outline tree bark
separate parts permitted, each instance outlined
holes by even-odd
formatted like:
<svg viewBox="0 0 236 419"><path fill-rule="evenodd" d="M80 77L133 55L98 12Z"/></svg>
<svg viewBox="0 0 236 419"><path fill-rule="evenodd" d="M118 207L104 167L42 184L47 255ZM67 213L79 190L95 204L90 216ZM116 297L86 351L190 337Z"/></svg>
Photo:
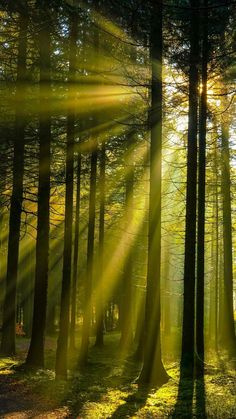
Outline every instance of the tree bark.
<svg viewBox="0 0 236 419"><path fill-rule="evenodd" d="M73 351L75 348L75 339L76 317L76 307L77 287L78 267L79 245L79 234L80 212L80 200L81 178L81 153L79 152L77 156L77 173L76 175L77 179L76 202L75 228L74 239L74 245L73 268L72 290L71 299L71 311L70 334L70 349Z"/></svg>
<svg viewBox="0 0 236 419"><path fill-rule="evenodd" d="M134 194L134 165L132 160L131 149L133 153L134 132L132 131L128 136L127 165L125 175L125 219L124 226L125 230L124 241L124 247L126 243L132 243L126 250L122 283L121 318L121 331L120 346L122 350L127 351L133 341L133 298L132 285L133 263L133 243L129 236L132 232L133 216Z"/></svg>
<svg viewBox="0 0 236 419"><path fill-rule="evenodd" d="M206 133L207 111L207 74L208 52L208 11L207 13L208 0L204 0L203 5L205 8L202 15L201 30L202 28L202 55L201 59L202 63L201 75L202 89L200 99L199 128L199 162L198 185L198 225L197 248L197 273L196 306L196 344L197 360L200 356L201 361L204 361L204 291L205 259L205 205L206 183ZM204 364L198 362L199 367Z"/></svg>
<svg viewBox="0 0 236 419"><path fill-rule="evenodd" d="M188 143L187 166L187 181L186 204L185 239L184 277L184 292L183 315L182 343L181 366L188 368L190 375L194 367L194 341L195 319L195 262L196 240L196 196L197 174L197 140L198 118L198 76L199 54L199 21L198 0L190 0L191 11L190 28L190 58L189 81L189 104L188 127Z"/></svg>
<svg viewBox="0 0 236 419"><path fill-rule="evenodd" d="M83 323L82 330L82 337L79 358L79 366L83 368L87 362L89 345L89 341L92 319L92 298L93 278L94 256L95 221L96 215L96 201L97 179L98 139L94 137L92 145L91 157L90 182L89 211L88 231L87 248L86 282L85 284L84 301ZM98 54L99 48L99 34L98 29L95 25L93 34L94 36L94 49ZM99 9L99 0L94 0L94 9L98 11ZM95 116L93 118L95 124L99 123ZM96 75L96 70L94 67L95 73Z"/></svg>
<svg viewBox="0 0 236 419"><path fill-rule="evenodd" d="M169 336L171 332L171 314L170 310L171 308L171 304L170 291L171 293L170 284L170 265L169 260L170 258L169 245L168 243L164 254L164 270L163 274L164 278L163 277L164 287L164 294L163 315L163 326L164 334L165 336Z"/></svg>
<svg viewBox="0 0 236 419"><path fill-rule="evenodd" d="M150 157L150 186L149 209L149 228L148 261L147 284L146 296L144 340L144 360L143 365L139 379L139 383L144 384L161 385L167 381L168 377L163 365L161 352L160 307L160 274L161 252L161 160L162 138L162 53L163 49L162 32L162 0L152 2L151 43L152 79L151 95L152 99L150 114L151 134Z"/></svg>
<svg viewBox="0 0 236 419"><path fill-rule="evenodd" d="M99 250L98 254L99 262L99 278L97 282L96 309L96 338L95 345L101 348L104 344L104 302L103 281L103 277L104 239L104 231L105 223L104 225L105 217L105 182L106 160L106 147L103 141L101 145L100 156L100 174L99 183L100 197L99 220Z"/></svg>
<svg viewBox="0 0 236 419"><path fill-rule="evenodd" d="M38 192L37 236L36 241L36 255L35 278L34 301L31 341L26 361L26 366L44 368L44 342L46 322L47 298L48 276L49 254L50 209L50 162L51 158L50 154L51 142L51 116L49 110L45 111L46 106L50 101L50 55L51 51L50 32L50 25L45 25L39 32L38 38L39 44L40 86L40 105L39 128L39 169ZM40 22L47 18L50 12L48 4L43 0L37 2L39 10L38 18Z"/></svg>
<svg viewBox="0 0 236 419"><path fill-rule="evenodd" d="M223 310L222 345L228 352L230 357L236 355L236 343L234 322L233 299L233 269L232 246L232 227L231 204L231 197L230 184L231 180L230 175L230 162L229 139L229 126L228 121L223 121L222 124L221 142L222 180L223 218L223 248L224 260L223 267L224 271L223 282Z"/></svg>
<svg viewBox="0 0 236 419"><path fill-rule="evenodd" d="M213 217L214 215L213 230L214 228L213 235L213 240L215 243L213 247L214 249L214 272L212 296L212 317L214 321L214 325L209 324L209 328L213 326L214 333L211 333L214 339L214 343L215 351L218 352L218 340L219 318L219 203L218 180L218 156L217 151L218 153L217 147L218 145L216 140L214 150L214 180L215 184L214 187L214 212Z"/></svg>
<svg viewBox="0 0 236 419"><path fill-rule="evenodd" d="M19 252L19 248L23 191L24 158L25 136L25 126L26 124L24 112L22 109L22 104L25 100L26 78L27 32L29 19L28 12L25 5L19 12L19 38L17 68L16 95L15 127L14 146L13 169L13 185L10 208L8 249L6 281L6 287L3 308L2 340L1 343L1 352L6 355L10 355L15 353L16 302L16 294Z"/></svg>
<svg viewBox="0 0 236 419"><path fill-rule="evenodd" d="M68 348L69 328L70 300L71 270L72 254L72 242L73 220L73 192L74 170L74 158L75 124L75 110L73 109L69 111L67 118L67 135L66 158L66 185L65 208L65 220L64 241L63 264L62 289L61 292L61 306L59 326L59 333L57 345L56 360L56 365L55 369L57 378L67 379ZM78 18L76 14L71 15L70 30L70 41L69 72L69 98L71 98L73 90L73 83L75 82L76 66L76 45L78 29Z"/></svg>
<svg viewBox="0 0 236 419"><path fill-rule="evenodd" d="M96 188L97 166L97 159L98 155L97 150L97 142L95 142L93 150L91 154L91 161L90 184L89 211L88 235L87 248L87 262L86 273L85 294L84 307L83 320L82 337L79 360L79 364L82 368L87 363L89 343L89 339L91 327L92 313L92 289L93 271L94 249L95 218L96 200Z"/></svg>

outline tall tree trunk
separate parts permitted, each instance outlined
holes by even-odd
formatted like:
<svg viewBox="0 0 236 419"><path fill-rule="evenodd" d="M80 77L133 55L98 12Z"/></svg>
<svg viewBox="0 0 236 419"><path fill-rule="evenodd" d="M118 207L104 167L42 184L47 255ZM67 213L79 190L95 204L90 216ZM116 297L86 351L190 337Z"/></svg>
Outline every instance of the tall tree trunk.
<svg viewBox="0 0 236 419"><path fill-rule="evenodd" d="M136 349L133 357L138 361L143 361L144 345L144 340L145 318L145 293L141 296L140 306L138 312L137 324L136 326L135 337L134 339L137 344ZM144 237L148 236L148 231L149 227L147 222L149 215L147 210L149 205L149 195L147 192L145 195L145 202L144 206L145 210L145 216L143 225L142 234ZM150 160L150 148L148 142L146 144L146 150L144 162L145 168L144 182L148 185L149 181L149 169L147 164ZM141 287L142 293L144 291Z"/></svg>
<svg viewBox="0 0 236 419"><path fill-rule="evenodd" d="M76 175L77 179L76 202L75 228L74 239L74 244L73 267L72 291L71 296L71 311L70 334L70 349L73 350L75 349L75 338L76 316L76 306L77 288L78 266L79 242L79 234L80 212L80 200L81 178L81 153L79 152L77 156L77 173Z"/></svg>
<svg viewBox="0 0 236 419"><path fill-rule="evenodd" d="M87 362L89 343L89 339L91 327L92 313L92 287L93 271L94 249L95 218L96 202L96 188L97 166L97 159L98 155L97 148L97 142L95 141L93 150L91 154L90 186L89 207L88 237L87 244L87 259L86 276L84 305L83 322L82 333L82 337L79 360L79 364L82 368Z"/></svg>
<svg viewBox="0 0 236 419"><path fill-rule="evenodd" d="M40 105L39 128L39 170L38 193L38 210L37 227L36 250L35 282L33 315L31 340L26 362L27 366L40 367L44 367L44 339L46 323L47 297L49 254L50 209L50 162L51 132L51 117L50 113L47 109L47 105L50 100L50 54L51 50L50 43L50 24L43 26L38 35L39 47L40 83ZM37 4L39 11L39 23L48 18L50 11L46 0L40 0Z"/></svg>
<svg viewBox="0 0 236 419"><path fill-rule="evenodd" d="M212 343L213 341L215 351L218 352L218 342L219 308L219 204L218 181L218 169L218 151L217 149L218 145L217 141L215 141L213 161L214 167L214 182L213 193L214 201L213 208L212 245L212 253L213 275L211 280L210 289L210 305L209 328L209 338Z"/></svg>
<svg viewBox="0 0 236 419"><path fill-rule="evenodd" d="M222 165L222 188L223 210L223 247L224 261L223 265L224 269L223 290L223 313L222 336L222 345L228 352L229 356L234 356L236 352L236 343L234 323L233 300L233 271L232 248L232 224L231 211L230 170L229 134L229 126L228 121L222 121L222 127L221 140L222 142L221 147L222 159L221 157Z"/></svg>
<svg viewBox="0 0 236 419"><path fill-rule="evenodd" d="M121 349L127 350L130 346L133 340L133 328L132 319L133 315L132 286L133 260L133 253L132 244L126 249L122 286L121 315L121 334L120 343ZM126 194L125 199L125 233L128 237L124 237L124 243L132 243L129 237L132 232L133 215L134 195L134 178L133 149L134 134L133 131L128 135L127 165L125 175L125 190Z"/></svg>
<svg viewBox="0 0 236 419"><path fill-rule="evenodd" d="M196 240L196 195L197 173L197 139L198 117L198 76L199 54L199 18L197 9L199 4L197 0L190 0L191 11L190 32L190 58L189 81L189 104L188 127L188 144L187 167L187 184L186 207L185 245L184 274L184 292L183 315L182 344L182 349L181 362L182 366L189 367L189 372L193 371L194 365L194 347L195 313L195 262Z"/></svg>
<svg viewBox="0 0 236 419"><path fill-rule="evenodd" d="M223 286L224 278L224 259L223 244L220 240L219 245L219 270L218 291L218 297L219 301L218 308L218 341L220 348L223 342L224 334L223 330L224 328L224 284ZM220 229L220 235L223 239L223 229L224 228Z"/></svg>
<svg viewBox="0 0 236 419"><path fill-rule="evenodd" d="M165 336L169 336L171 332L171 326L170 309L171 305L170 290L171 292L170 285L170 261L169 263L170 255L169 246L167 243L167 247L164 254L164 270L163 274L164 278L163 277L164 283L164 294L163 315L163 327Z"/></svg>
<svg viewBox="0 0 236 419"><path fill-rule="evenodd" d="M13 173L13 185L10 208L9 229L8 251L6 281L6 288L3 309L2 339L1 346L1 352L6 355L10 355L15 353L15 336L16 314L16 297L17 277L19 253L20 230L23 194L24 155L25 139L25 127L26 123L25 118L22 102L26 99L25 95L26 83L26 75L27 33L29 18L26 5L20 9L19 22L19 39L17 69L16 95L15 131L14 142Z"/></svg>
<svg viewBox="0 0 236 419"><path fill-rule="evenodd" d="M218 200L218 183L217 185L218 177L218 172L216 171L217 165L216 160L216 154L214 157L214 174L215 174L214 181L215 183L213 187L213 198L212 225L212 230L211 234L212 238L211 247L211 255L212 275L210 281L210 286L209 295L210 299L209 304L209 318L208 333L208 337L210 344L214 346L214 347L217 352L217 340L218 318L218 292L219 252L219 231Z"/></svg>
<svg viewBox="0 0 236 419"><path fill-rule="evenodd" d="M219 307L219 207L218 194L219 196L218 189L218 169L217 148L217 144L216 142L215 149L215 203L215 228L216 226L215 235L215 310L214 317L215 323L214 327L215 331L215 349L217 353L218 351L218 339Z"/></svg>
<svg viewBox="0 0 236 419"><path fill-rule="evenodd" d="M64 241L63 264L62 289L61 292L61 306L59 326L59 333L57 345L56 360L56 365L55 369L57 378L67 378L68 345L69 331L70 298L71 269L72 255L72 242L73 220L73 192L74 170L74 151L75 129L75 110L69 110L67 118L67 136L66 159L66 186L65 209L65 220ZM73 83L75 82L76 66L76 47L78 28L78 16L76 14L71 15L70 30L70 42L69 73L69 99L71 99L73 88Z"/></svg>
<svg viewBox="0 0 236 419"><path fill-rule="evenodd" d="M104 303L103 280L103 266L104 240L105 202L105 181L106 159L106 147L103 141L101 145L100 156L100 170L99 185L100 197L99 220L99 250L98 254L99 262L99 273L98 271L99 278L97 282L97 295L95 296L96 300L96 338L95 345L101 347L104 343Z"/></svg>
<svg viewBox="0 0 236 419"><path fill-rule="evenodd" d="M134 302L132 289L133 285L133 262L134 246L132 241L129 236L133 234L132 230L133 224L134 212L133 208L134 202L134 174L135 166L134 168L133 158L135 138L135 130L131 128L131 132L127 134L127 148L126 152L127 154L125 172L125 220L124 225L125 233L123 240L125 248L124 263L124 269L122 277L121 304L121 316L120 323L121 329L120 346L121 350L127 352L133 342L133 316ZM134 48L132 49L130 58L135 62L137 61L137 55ZM135 36L134 27L132 27L131 33L134 38ZM126 243L130 243L128 247L125 247Z"/></svg>
<svg viewBox="0 0 236 419"><path fill-rule="evenodd" d="M96 193L97 171L98 149L98 141L95 137L92 146L90 165L91 163L90 176L90 185L89 208L88 233L87 244L87 255L86 276L86 280L84 292L84 309L83 316L82 337L79 358L79 366L82 367L87 363L91 325L92 319L92 298L93 276L94 254L95 219L96 215ZM98 54L99 50L99 31L95 24L94 31L94 41L93 43L95 52ZM94 0L94 10L99 10L99 0ZM94 123L98 124L98 120L94 117ZM95 67L94 69L95 74L97 74Z"/></svg>
<svg viewBox="0 0 236 419"><path fill-rule="evenodd" d="M149 231L148 262L145 322L144 336L145 340L144 347L144 361L141 373L139 378L139 382L149 384L161 385L166 382L168 378L162 362L161 348L160 311L160 274L161 252L161 160L162 138L162 52L163 48L162 39L162 0L152 2L151 48L152 72L152 101L150 113L151 134L150 157L150 187L149 210Z"/></svg>
<svg viewBox="0 0 236 419"><path fill-rule="evenodd" d="M207 74L208 52L208 13L207 8L208 4L208 0L204 0L203 5L205 8L202 15L201 29L202 31L202 58L201 56L202 64L201 75L202 89L200 99L199 130L199 163L198 186L198 225L197 248L197 274L196 317L196 344L197 360L200 361L199 358L204 362L204 286L205 264L205 211L206 167L206 133L207 111ZM202 363L197 362L197 366L201 367Z"/></svg>
<svg viewBox="0 0 236 419"><path fill-rule="evenodd" d="M3 199L6 188L7 170L7 166L5 160L5 156L6 150L5 145L3 140L2 142L0 152L0 209L0 321L2 325L2 311L4 298L5 274L5 261L4 242L5 226L6 208L4 208L4 201ZM2 137L4 138L4 133L1 133Z"/></svg>

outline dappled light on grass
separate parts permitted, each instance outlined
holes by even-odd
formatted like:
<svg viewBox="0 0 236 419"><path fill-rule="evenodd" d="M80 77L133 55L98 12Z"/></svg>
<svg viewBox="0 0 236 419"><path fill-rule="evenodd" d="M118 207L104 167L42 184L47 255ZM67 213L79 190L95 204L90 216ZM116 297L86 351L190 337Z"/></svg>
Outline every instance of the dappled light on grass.
<svg viewBox="0 0 236 419"><path fill-rule="evenodd" d="M19 358L15 360L10 358L2 359L0 373L0 386L2 382L2 374L9 378L11 385L15 387L16 396L20 397L20 391L24 387L24 396L26 401L30 394L34 394L34 406L29 406L38 416L42 407L41 415L58 414L59 419L61 414L92 419L118 418L126 416L142 418L151 417L167 417L173 415L178 392L179 376L179 370L178 363L166 361L167 372L171 377L168 383L158 389L139 388L135 382L141 365L128 360L119 360L118 340L120 336L116 333L106 335L106 345L103 350L95 348L91 346L89 354L90 362L87 369L82 372L73 371L68 382L55 382L52 370L55 356L55 339L46 340L46 370L41 370L36 373L24 373L13 370L10 366L19 364ZM226 407L229 417L235 417L235 404L236 378L235 371L229 369L225 363L226 372L219 370L213 371L206 369L205 381L206 397L206 410L209 417L223 418ZM188 410L189 382L186 378L183 384L185 395L176 417L186 417ZM24 351L20 353L22 359L25 354L25 338L20 338L16 341L19 350L23 345ZM195 392L193 400L193 413L199 411ZM6 391L10 391L7 384Z"/></svg>

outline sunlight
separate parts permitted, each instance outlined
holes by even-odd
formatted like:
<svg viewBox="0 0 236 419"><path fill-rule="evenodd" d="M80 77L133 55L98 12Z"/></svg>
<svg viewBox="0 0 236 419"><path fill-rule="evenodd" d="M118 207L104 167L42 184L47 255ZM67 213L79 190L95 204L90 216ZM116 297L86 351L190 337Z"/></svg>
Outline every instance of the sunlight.
<svg viewBox="0 0 236 419"><path fill-rule="evenodd" d="M67 417L86 418L209 417L229 419L235 417L236 302L235 285L236 264L234 231L236 226L235 183L236 176L235 129L235 34L233 28L235 14L234 1L213 5L209 0L180 2L102 1L63 0L59 1L23 0L19 2L1 2L0 13L0 333L0 417Z"/></svg>

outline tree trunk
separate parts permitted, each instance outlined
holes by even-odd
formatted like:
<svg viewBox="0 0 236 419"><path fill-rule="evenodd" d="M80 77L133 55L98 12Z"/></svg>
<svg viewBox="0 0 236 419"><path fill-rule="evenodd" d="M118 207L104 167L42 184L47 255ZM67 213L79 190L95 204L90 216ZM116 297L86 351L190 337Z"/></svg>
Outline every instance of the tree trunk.
<svg viewBox="0 0 236 419"><path fill-rule="evenodd" d="M81 347L79 357L79 366L84 367L87 362L89 345L89 341L92 318L92 298L93 276L94 254L95 219L96 215L96 193L97 171L98 149L98 143L97 138L94 138L92 145L91 157L90 184L89 209L88 231L87 248L86 282L85 284L84 301L83 321ZM93 35L94 35L93 45L95 51L98 55L99 49L99 34L98 29L95 24ZM94 0L94 9L99 11L99 0ZM99 124L94 115L93 120L95 124ZM95 74L97 74L96 68L94 67Z"/></svg>
<svg viewBox="0 0 236 419"><path fill-rule="evenodd" d="M224 269L223 292L223 310L222 345L228 352L229 356L234 356L236 353L236 344L234 323L233 300L233 269L232 246L232 225L231 212L230 171L229 133L229 128L228 121L223 121L222 126L222 138L221 136L222 144L222 155L221 159L222 163L222 188L223 210L223 243L224 261L223 265Z"/></svg>
<svg viewBox="0 0 236 419"><path fill-rule="evenodd" d="M164 294L163 315L163 326L164 334L165 336L169 336L171 332L171 321L170 310L171 304L170 291L171 293L170 284L170 265L169 261L170 257L169 246L167 243L167 247L165 251L164 258L164 270L163 274L164 278L163 277L164 287Z"/></svg>
<svg viewBox="0 0 236 419"><path fill-rule="evenodd" d="M83 320L82 337L79 360L79 364L82 368L87 362L89 343L89 339L91 327L92 313L92 285L93 271L94 249L95 218L96 200L96 188L97 166L97 143L95 143L94 148L91 154L91 161L90 184L89 211L88 233L87 248L87 260L86 275L85 292L84 307Z"/></svg>
<svg viewBox="0 0 236 419"><path fill-rule="evenodd" d="M198 117L198 76L199 54L199 33L198 0L190 0L191 9L190 36L190 58L189 81L189 99L188 132L187 178L186 209L185 242L184 277L184 292L183 315L182 344L181 365L189 369L190 375L194 367L194 341L195 319L195 262L196 240L196 195L197 173L197 139Z"/></svg>
<svg viewBox="0 0 236 419"><path fill-rule="evenodd" d="M6 281L6 288L3 309L2 339L1 346L1 352L6 355L10 355L15 353L15 336L16 314L16 294L20 234L23 191L24 158L25 136L25 128L26 122L23 107L24 109L25 91L26 74L27 34L29 18L26 8L22 7L20 11L19 22L19 39L17 69L16 95L15 131L14 140L13 175L13 185L10 208L9 229L8 251Z"/></svg>
<svg viewBox="0 0 236 419"><path fill-rule="evenodd" d="M76 316L76 307L77 287L78 265L79 239L79 234L80 212L80 200L81 178L81 156L80 151L77 156L77 180L76 203L75 227L74 245L73 268L72 290L71 299L71 312L70 335L70 349L73 351L75 348L75 338Z"/></svg>
<svg viewBox="0 0 236 419"><path fill-rule="evenodd" d="M214 203L213 201L212 222L212 228L211 235L212 239L211 246L211 261L212 273L210 281L209 300L209 314L208 335L208 339L211 345L215 346L215 350L217 350L217 339L218 317L218 281L219 255L218 253L219 231L218 221L219 223L218 210L218 194L217 187L218 189L217 180L217 172L213 171L216 176L214 179L215 184L213 187L213 195ZM216 164L215 157L214 158L214 164L216 168Z"/></svg>
<svg viewBox="0 0 236 419"><path fill-rule="evenodd" d="M214 325L210 324L210 328L212 325L214 333L211 333L214 339L214 343L215 351L218 352L218 330L219 320L218 322L219 316L219 204L218 181L218 169L217 146L217 140L215 144L214 155L214 179L215 183L214 194L214 201L215 205L213 218L214 217L213 227L214 231L212 237L215 242L214 249L214 277L213 281L214 286L212 298L212 317L214 321Z"/></svg>
<svg viewBox="0 0 236 419"><path fill-rule="evenodd" d="M208 4L208 0L204 0L203 4L205 8L203 12L201 25L202 33L202 72L201 76L202 88L200 99L199 131L199 163L198 186L198 225L197 248L197 267L196 312L196 344L197 360L200 356L201 361L204 361L204 291L205 259L205 211L206 169L206 133L207 111L207 73L208 51L208 13L207 8ZM199 367L204 364L198 363Z"/></svg>
<svg viewBox="0 0 236 419"><path fill-rule="evenodd" d="M98 271L99 278L97 282L96 308L96 338L95 345L101 347L104 345L104 303L103 280L103 272L104 234L104 228L105 206L105 180L106 158L106 148L104 142L101 144L100 157L100 174L99 183L100 197L99 220L99 250L98 254L99 262L99 267Z"/></svg>
<svg viewBox="0 0 236 419"><path fill-rule="evenodd" d="M49 241L50 219L50 158L51 136L51 119L50 112L47 111L47 105L50 100L50 54L51 50L50 45L50 25L45 25L39 32L38 38L39 44L40 82L40 106L39 129L39 170L38 193L38 212L37 227L36 250L35 284L34 295L34 303L31 340L26 362L28 366L43 368L44 366L44 339L46 323L47 297L49 254ZM45 1L42 0L37 3L39 10L39 20L41 23L44 19L48 19L49 9Z"/></svg>
<svg viewBox="0 0 236 419"><path fill-rule="evenodd" d="M149 233L148 256L148 266L147 281L145 322L144 337L145 341L144 346L144 361L141 373L139 378L139 382L148 384L161 385L166 382L168 378L162 362L161 350L160 309L160 274L161 252L161 158L162 136L162 52L163 48L162 41L162 0L152 2L151 52L152 66L152 101L150 113L151 134L150 157L150 186L149 209Z"/></svg>
<svg viewBox="0 0 236 419"><path fill-rule="evenodd" d="M219 302L218 311L218 342L220 347L222 346L224 335L223 331L224 327L224 284L223 286L224 278L224 259L223 244L221 241L219 244L219 270L218 291ZM220 229L220 234L222 238L223 236L223 229Z"/></svg>
<svg viewBox="0 0 236 419"><path fill-rule="evenodd" d="M70 293L71 273L72 251L73 212L73 192L74 170L74 151L75 129L75 113L74 109L69 111L67 118L67 136L66 159L66 186L65 209L65 220L64 241L63 264L62 289L61 292L61 306L59 326L59 333L57 345L56 360L56 378L67 378L68 345L69 331ZM71 16L70 43L69 72L69 98L71 98L73 90L73 82L75 82L76 66L76 47L78 28L78 18L76 14Z"/></svg>
<svg viewBox="0 0 236 419"><path fill-rule="evenodd" d="M127 351L133 340L133 313L132 284L133 262L133 248L132 250L133 243L129 236L132 232L133 218L134 192L134 169L132 152L133 154L133 147L134 133L132 132L128 136L127 165L125 175L125 187L126 191L125 204L125 234L127 237L124 236L124 245L126 250L122 285L121 298L121 334L120 343L121 349ZM132 243L127 248L125 243Z"/></svg>
<svg viewBox="0 0 236 419"><path fill-rule="evenodd" d="M6 150L4 146L4 141L2 141L0 152L0 206L1 204L0 213L0 322L2 325L2 311L4 298L5 278L5 257L4 244L5 226L5 222L7 210L4 206L4 201L2 201L6 188L7 170L7 166L5 160L5 156ZM1 133L1 134L4 139L4 133Z"/></svg>

